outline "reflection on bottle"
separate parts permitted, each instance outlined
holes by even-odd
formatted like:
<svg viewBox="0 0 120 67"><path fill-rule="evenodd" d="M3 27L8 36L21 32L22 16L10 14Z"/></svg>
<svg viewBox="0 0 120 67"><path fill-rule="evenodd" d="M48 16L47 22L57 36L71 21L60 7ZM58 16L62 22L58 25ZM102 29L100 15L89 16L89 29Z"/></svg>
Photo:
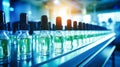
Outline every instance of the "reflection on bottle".
<svg viewBox="0 0 120 67"><path fill-rule="evenodd" d="M62 23L62 18L60 17L56 17L56 31L52 34L54 34L53 40L54 38L54 53L57 54L62 54L63 52L64 38L62 28L63 30Z"/></svg>
<svg viewBox="0 0 120 67"><path fill-rule="evenodd" d="M79 44L79 39L78 38L79 34L77 30L78 29L77 25L77 21L74 21L73 24L74 28L73 26L74 31L71 33L74 33L73 39L74 37L73 44L73 49L74 49L78 48Z"/></svg>
<svg viewBox="0 0 120 67"><path fill-rule="evenodd" d="M83 46L83 35L84 37L83 31L78 31L79 35L78 35L79 47Z"/></svg>
<svg viewBox="0 0 120 67"><path fill-rule="evenodd" d="M65 34L65 39L64 50L65 52L69 51L73 49L73 36L70 34L72 34L71 31L63 31L67 33L65 33L66 35Z"/></svg>
<svg viewBox="0 0 120 67"><path fill-rule="evenodd" d="M60 31L55 31L57 35L54 36L54 53L57 54L62 54L63 52L63 44L64 42L62 34Z"/></svg>
<svg viewBox="0 0 120 67"><path fill-rule="evenodd" d="M64 34L65 36L65 43L63 47L64 47L64 51L66 52L72 50L73 48L73 37L71 29L72 31L72 23L71 19L68 19L67 22L66 30L62 32L66 33Z"/></svg>
<svg viewBox="0 0 120 67"><path fill-rule="evenodd" d="M40 55L41 50L40 52L41 49L41 46L39 42L40 40L40 31L34 31L34 34L32 35L33 43L33 48L34 54Z"/></svg>
<svg viewBox="0 0 120 67"><path fill-rule="evenodd" d="M79 48L78 47L79 43L78 42L78 34L74 34L73 39L74 37L73 42L73 49Z"/></svg>
<svg viewBox="0 0 120 67"><path fill-rule="evenodd" d="M48 22L48 19L46 15L43 15L41 18L41 29L43 30L40 30L40 36L39 34L40 37L39 42L41 47L41 51L40 49L41 53L42 56L46 55L46 56L50 55L51 51L50 49L52 48L50 48L51 44L50 32L48 30L50 29L49 25L50 26Z"/></svg>
<svg viewBox="0 0 120 67"><path fill-rule="evenodd" d="M2 31L3 33L4 34L0 34L0 64L9 62L10 56L10 46L8 37L6 37L6 33ZM1 39L1 37L2 37L2 38Z"/></svg>
<svg viewBox="0 0 120 67"><path fill-rule="evenodd" d="M11 49L9 48L11 48L10 44L9 37L7 34L6 28L5 15L3 11L0 11L0 64L9 63L10 61L10 55Z"/></svg>
<svg viewBox="0 0 120 67"><path fill-rule="evenodd" d="M28 32L29 26L27 19L27 14L25 13L21 13L20 16L20 32L19 30L20 34L18 34L17 39L17 52L18 60L22 60L31 59L32 57L32 37L33 36L29 35L29 30Z"/></svg>
<svg viewBox="0 0 120 67"><path fill-rule="evenodd" d="M51 45L50 40L50 36L48 35L48 31L44 31L46 30L40 32L40 37L39 42L41 47L41 51L40 49L42 57L44 55L49 55L50 53L50 48L51 50L50 45Z"/></svg>
<svg viewBox="0 0 120 67"><path fill-rule="evenodd" d="M31 46L32 42L31 37L26 35L27 36L23 37L25 34L26 33L21 33L20 37L17 38L17 45L18 51L17 49L18 53L18 60L23 59L21 60L25 59L29 59L33 56L31 56L32 50L32 44Z"/></svg>
<svg viewBox="0 0 120 67"><path fill-rule="evenodd" d="M37 31L36 34L33 35L33 41L34 43L32 44L36 45L33 47L35 47L35 51L37 55L44 56L46 56L50 54L50 45L51 45L50 41L50 37L47 32L49 31L39 31L39 34Z"/></svg>
<svg viewBox="0 0 120 67"><path fill-rule="evenodd" d="M0 61L2 61L1 58L3 58L3 49L1 45L0 47ZM1 41L0 43L1 44Z"/></svg>

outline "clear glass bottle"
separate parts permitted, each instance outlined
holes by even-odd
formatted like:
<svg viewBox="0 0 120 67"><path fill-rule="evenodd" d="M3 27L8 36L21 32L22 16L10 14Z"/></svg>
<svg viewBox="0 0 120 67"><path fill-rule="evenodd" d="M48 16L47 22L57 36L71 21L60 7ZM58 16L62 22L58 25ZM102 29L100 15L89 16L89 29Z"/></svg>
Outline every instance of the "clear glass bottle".
<svg viewBox="0 0 120 67"><path fill-rule="evenodd" d="M41 47L39 42L40 36L39 38L40 34L40 31L34 31L32 37L33 43L33 47L34 55L40 55L40 54Z"/></svg>
<svg viewBox="0 0 120 67"><path fill-rule="evenodd" d="M78 29L79 29L78 33L79 33L78 37L79 41L79 47L83 46L83 40L84 34L82 28L83 30L83 27L82 22L79 22Z"/></svg>
<svg viewBox="0 0 120 67"><path fill-rule="evenodd" d="M79 35L78 37L79 33L78 31L77 28L78 30L77 21L74 21L73 24L74 28L73 26L73 32L72 30L74 40L73 38L73 49L74 49L78 48L79 44L79 38L78 40Z"/></svg>
<svg viewBox="0 0 120 67"><path fill-rule="evenodd" d="M89 33L89 43L92 43L93 34L93 30L90 30Z"/></svg>
<svg viewBox="0 0 120 67"><path fill-rule="evenodd" d="M63 34L61 30L58 30L54 31L53 35L54 33L54 39L53 37L54 41L54 53L57 54L62 54L63 52L64 39Z"/></svg>
<svg viewBox="0 0 120 67"><path fill-rule="evenodd" d="M79 47L83 46L83 38L84 34L82 30L79 30L78 33L79 33L78 36L79 43Z"/></svg>
<svg viewBox="0 0 120 67"><path fill-rule="evenodd" d="M50 49L51 43L51 39L48 31L47 30L43 30L41 31L34 31L33 38L33 44L35 49L33 49L37 55L41 56L41 57L45 56L49 56L51 52L50 50L51 48Z"/></svg>
<svg viewBox="0 0 120 67"><path fill-rule="evenodd" d="M9 36L6 34L8 33L6 29L5 15L3 11L0 11L0 64L9 63L11 58L11 54L10 51L11 53L11 48Z"/></svg>
<svg viewBox="0 0 120 67"><path fill-rule="evenodd" d="M38 28L35 32L34 30L33 39L33 46L34 44L36 54L37 54L42 57L47 56L49 56L51 53L51 42L50 31L48 31L48 19L46 15L43 15L41 18L41 22L38 26ZM34 49L33 48L33 50L34 50Z"/></svg>
<svg viewBox="0 0 120 67"><path fill-rule="evenodd" d="M49 55L50 53L50 51L51 47L50 49L51 43L50 38L51 40L49 33L49 31L47 30L43 30L41 31L40 32L40 36L39 34L40 37L39 42L41 46L41 51L40 49L42 57L44 55Z"/></svg>
<svg viewBox="0 0 120 67"><path fill-rule="evenodd" d="M18 37L17 38L17 47L18 51L17 49L18 53L17 52L18 55L18 60L23 60L32 58L32 38L29 34L29 31L23 30L21 31L20 32L20 33Z"/></svg>
<svg viewBox="0 0 120 67"><path fill-rule="evenodd" d="M41 18L41 25L40 36L40 40L39 40L41 47L41 55L43 56L44 55L49 56L51 52L51 47L50 49L51 45L51 40L50 33L49 28L50 30L49 26L48 19L46 15L43 15Z"/></svg>
<svg viewBox="0 0 120 67"><path fill-rule="evenodd" d="M11 49L10 48L11 46L10 45L9 38L6 33L5 31L0 31L0 64L4 63L8 63L10 60L10 53Z"/></svg>
<svg viewBox="0 0 120 67"><path fill-rule="evenodd" d="M65 26L65 32L64 30L65 39L65 43L63 47L64 47L64 52L67 52L73 49L73 41L72 30L71 32L72 28L72 23L71 19L68 19L67 22L67 26Z"/></svg>
<svg viewBox="0 0 120 67"><path fill-rule="evenodd" d="M53 37L54 41L54 45L53 43L54 49L55 56L56 55L58 55L63 53L63 49L64 41L64 36L62 30L63 26L62 28L62 18L60 17L56 17L56 29L53 34L55 35Z"/></svg>
<svg viewBox="0 0 120 67"><path fill-rule="evenodd" d="M65 32L65 43L63 47L64 47L64 52L67 52L73 49L73 38L71 30L67 30L63 31Z"/></svg>
<svg viewBox="0 0 120 67"><path fill-rule="evenodd" d="M32 37L33 36L29 35L29 25L27 19L27 14L25 13L21 13L20 16L20 26L19 24L20 28L20 32L19 30L20 33L17 37L17 56L18 58L16 59L21 60L31 59L32 57Z"/></svg>
<svg viewBox="0 0 120 67"><path fill-rule="evenodd" d="M50 53L50 44L51 46L50 41L50 37L48 33L48 31L36 31L33 35L33 42L35 49L36 54L42 57L43 56L48 56Z"/></svg>
<svg viewBox="0 0 120 67"><path fill-rule="evenodd" d="M54 56L54 32L55 32L53 28L51 31L50 29L50 36L51 40L50 38L51 44L50 48L51 50L51 55Z"/></svg>
<svg viewBox="0 0 120 67"><path fill-rule="evenodd" d="M84 30L84 43L85 45L89 44L89 40L88 35L89 37L89 31L88 30Z"/></svg>

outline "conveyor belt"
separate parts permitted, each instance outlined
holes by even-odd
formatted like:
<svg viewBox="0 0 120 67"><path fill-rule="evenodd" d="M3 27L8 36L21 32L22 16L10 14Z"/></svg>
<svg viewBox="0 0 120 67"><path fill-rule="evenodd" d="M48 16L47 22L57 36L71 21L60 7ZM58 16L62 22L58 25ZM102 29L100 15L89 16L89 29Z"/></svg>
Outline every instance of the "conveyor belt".
<svg viewBox="0 0 120 67"><path fill-rule="evenodd" d="M80 48L77 49L79 50L76 50L73 52L63 56L59 57L55 59L51 60L48 62L41 64L42 63L34 65L32 66L50 66L54 67L58 66L63 67L74 67L81 63L85 60L87 59L100 49L104 47L104 48L110 44L115 38L114 36L113 38L114 34L111 34L109 35L104 38L100 40L95 42L96 43L90 44L87 46Z"/></svg>

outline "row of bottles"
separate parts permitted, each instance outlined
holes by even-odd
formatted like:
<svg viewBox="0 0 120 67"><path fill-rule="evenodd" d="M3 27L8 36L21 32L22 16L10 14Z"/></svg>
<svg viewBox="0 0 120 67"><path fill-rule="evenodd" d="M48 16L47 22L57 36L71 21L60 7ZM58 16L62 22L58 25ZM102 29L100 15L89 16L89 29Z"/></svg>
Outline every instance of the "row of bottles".
<svg viewBox="0 0 120 67"><path fill-rule="evenodd" d="M12 30L8 28L10 28L10 23L7 23L6 25L5 19L5 15L3 11L0 11L0 64L7 63L11 62L9 61L20 60L27 60L33 58L35 54L36 55L43 57L44 56L49 56L56 55L56 56L70 51L81 47L87 45L88 45L93 42L94 42L103 37L106 35L110 34L111 32L110 30L106 30L106 29L102 27L96 26L89 24L82 23L80 22L78 26L76 21L73 22L73 28L72 25L71 19L68 19L67 24L67 26L65 26L65 30L63 30L62 22L62 18L61 17L57 17L56 20L56 25L49 22L48 23L48 19L46 15L43 15L41 18L41 22L38 23L37 28L35 24L36 23L28 22L27 18L27 14L25 13L21 13L20 16L20 21L12 24ZM96 29L98 30L95 30Z"/></svg>

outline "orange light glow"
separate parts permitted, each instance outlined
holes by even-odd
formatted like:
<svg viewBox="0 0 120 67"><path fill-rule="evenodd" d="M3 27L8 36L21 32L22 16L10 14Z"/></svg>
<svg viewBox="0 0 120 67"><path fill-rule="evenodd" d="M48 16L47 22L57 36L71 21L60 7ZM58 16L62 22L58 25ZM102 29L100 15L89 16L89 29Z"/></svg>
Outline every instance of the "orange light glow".
<svg viewBox="0 0 120 67"><path fill-rule="evenodd" d="M54 11L54 15L55 17L59 16L62 17L63 26L67 25L66 24L67 19L70 18L68 11L68 8L66 7L60 7L59 9L55 10Z"/></svg>
<svg viewBox="0 0 120 67"><path fill-rule="evenodd" d="M77 16L77 20L79 20L78 15L79 13L79 16L81 12L77 7L76 9L76 4L73 4L69 1L63 0L54 0L52 3L52 1L48 3L48 7L47 7L49 11L49 15L50 21L53 21L51 22L55 24L56 21L55 20L57 16L60 16L62 19L62 24L63 26L67 25L67 19L71 19L74 20L74 18L76 18L76 14ZM74 15L75 17L73 18ZM74 5L74 7L72 6ZM55 1L55 2L54 3L54 1ZM58 3L60 4L57 4ZM78 5L77 4L77 6L78 6ZM80 16L80 18L81 18L81 17Z"/></svg>

